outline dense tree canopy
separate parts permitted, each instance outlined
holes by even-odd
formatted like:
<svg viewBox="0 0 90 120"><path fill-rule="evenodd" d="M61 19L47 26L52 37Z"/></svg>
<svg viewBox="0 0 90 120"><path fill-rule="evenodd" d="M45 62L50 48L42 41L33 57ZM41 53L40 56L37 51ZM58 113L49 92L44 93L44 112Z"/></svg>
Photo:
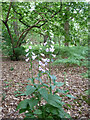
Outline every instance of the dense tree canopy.
<svg viewBox="0 0 90 120"><path fill-rule="evenodd" d="M52 38L55 36L59 37L60 38L59 42L63 41L65 44L65 46L68 46L70 44L78 45L76 44L78 43L82 44L80 45L87 44L88 36L87 20L88 18L88 3L80 2L79 3L73 2L32 2L3 2L2 5L2 10L3 16L2 14L3 30L3 34L5 38L6 42L9 46L13 50L11 56L15 56L18 60L16 52L17 51L22 47L21 45L26 42L25 38L28 33L29 35L31 30L32 31L41 35L44 37L44 42L47 41L47 38L51 39ZM5 36L7 36L7 34L9 39L7 41ZM62 37L64 37L64 40L62 40Z"/></svg>

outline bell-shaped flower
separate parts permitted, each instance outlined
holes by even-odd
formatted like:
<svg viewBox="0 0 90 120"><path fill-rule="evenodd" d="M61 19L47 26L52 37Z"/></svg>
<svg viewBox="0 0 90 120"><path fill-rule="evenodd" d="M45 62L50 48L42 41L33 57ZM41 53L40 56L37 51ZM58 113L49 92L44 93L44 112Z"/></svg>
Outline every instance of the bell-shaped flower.
<svg viewBox="0 0 90 120"><path fill-rule="evenodd" d="M46 65L49 63L45 62L45 66Z"/></svg>
<svg viewBox="0 0 90 120"><path fill-rule="evenodd" d="M32 46L29 46L29 49L32 49Z"/></svg>
<svg viewBox="0 0 90 120"><path fill-rule="evenodd" d="M45 42L44 45L45 47L47 44L47 42Z"/></svg>
<svg viewBox="0 0 90 120"><path fill-rule="evenodd" d="M26 55L26 58L29 54L28 52Z"/></svg>
<svg viewBox="0 0 90 120"><path fill-rule="evenodd" d="M51 48L54 48L53 44L52 46L51 44Z"/></svg>
<svg viewBox="0 0 90 120"><path fill-rule="evenodd" d="M35 54L36 53L32 52L32 55L35 56Z"/></svg>
<svg viewBox="0 0 90 120"><path fill-rule="evenodd" d="M33 55L35 56L32 56L32 58L34 61L37 56Z"/></svg>
<svg viewBox="0 0 90 120"><path fill-rule="evenodd" d="M52 54L53 57L56 57L56 55Z"/></svg>
<svg viewBox="0 0 90 120"><path fill-rule="evenodd" d="M46 62L47 60L48 59L41 58L43 62Z"/></svg>
<svg viewBox="0 0 90 120"><path fill-rule="evenodd" d="M42 56L44 57L45 56L42 52L41 55Z"/></svg>
<svg viewBox="0 0 90 120"><path fill-rule="evenodd" d="M50 48L50 52L54 52L55 49L54 48Z"/></svg>
<svg viewBox="0 0 90 120"><path fill-rule="evenodd" d="M40 65L39 67L39 71L45 72L46 71L42 68L41 67Z"/></svg>
<svg viewBox="0 0 90 120"><path fill-rule="evenodd" d="M46 48L46 52L49 52L49 48Z"/></svg>
<svg viewBox="0 0 90 120"><path fill-rule="evenodd" d="M47 71L50 71L48 70L50 69L46 68Z"/></svg>
<svg viewBox="0 0 90 120"><path fill-rule="evenodd" d="M28 49L24 50L27 52L30 50Z"/></svg>
<svg viewBox="0 0 90 120"><path fill-rule="evenodd" d="M47 58L47 62L50 62L50 59Z"/></svg>
<svg viewBox="0 0 90 120"><path fill-rule="evenodd" d="M29 60L29 58L27 58L26 61L27 63Z"/></svg>
<svg viewBox="0 0 90 120"><path fill-rule="evenodd" d="M53 43L55 42L51 41L52 44L55 44Z"/></svg>
<svg viewBox="0 0 90 120"><path fill-rule="evenodd" d="M39 65L43 66L44 67L45 67L45 63L44 65L41 61L39 61Z"/></svg>
<svg viewBox="0 0 90 120"><path fill-rule="evenodd" d="M42 63L43 62L39 61L39 65L42 65Z"/></svg>
<svg viewBox="0 0 90 120"><path fill-rule="evenodd" d="M42 48L39 49L42 50Z"/></svg>

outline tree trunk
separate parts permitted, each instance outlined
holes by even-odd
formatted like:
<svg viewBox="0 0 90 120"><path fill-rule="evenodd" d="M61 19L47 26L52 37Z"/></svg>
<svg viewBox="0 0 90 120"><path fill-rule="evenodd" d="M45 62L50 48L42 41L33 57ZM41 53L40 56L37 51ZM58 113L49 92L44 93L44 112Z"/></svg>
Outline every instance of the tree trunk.
<svg viewBox="0 0 90 120"><path fill-rule="evenodd" d="M65 16L66 20L64 24L65 36L65 44L63 45L68 46L69 46L68 39L69 41L69 23L68 18L68 14L66 12ZM69 8L67 8L67 11L69 11Z"/></svg>
<svg viewBox="0 0 90 120"><path fill-rule="evenodd" d="M18 24L17 20L15 21L13 21L13 25L15 34L18 36L19 36L18 28ZM14 19L15 19L15 18L14 17Z"/></svg>
<svg viewBox="0 0 90 120"><path fill-rule="evenodd" d="M44 43L47 42L48 36L49 35L44 35Z"/></svg>

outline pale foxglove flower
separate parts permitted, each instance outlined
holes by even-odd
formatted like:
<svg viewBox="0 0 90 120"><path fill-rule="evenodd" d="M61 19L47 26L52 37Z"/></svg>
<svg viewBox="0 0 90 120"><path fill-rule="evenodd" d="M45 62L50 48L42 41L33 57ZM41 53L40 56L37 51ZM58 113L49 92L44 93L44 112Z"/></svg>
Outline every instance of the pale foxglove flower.
<svg viewBox="0 0 90 120"><path fill-rule="evenodd" d="M42 48L39 49L42 50Z"/></svg>
<svg viewBox="0 0 90 120"><path fill-rule="evenodd" d="M47 42L45 42L44 45L45 47L47 44Z"/></svg>
<svg viewBox="0 0 90 120"><path fill-rule="evenodd" d="M46 48L46 52L49 52L49 48Z"/></svg>
<svg viewBox="0 0 90 120"><path fill-rule="evenodd" d="M49 63L45 62L45 66L46 65Z"/></svg>
<svg viewBox="0 0 90 120"><path fill-rule="evenodd" d="M31 42L30 42L31 44L33 43Z"/></svg>
<svg viewBox="0 0 90 120"><path fill-rule="evenodd" d="M43 66L44 67L45 67L45 63L44 65L41 61L39 61L39 65Z"/></svg>
<svg viewBox="0 0 90 120"><path fill-rule="evenodd" d="M40 71L42 69L40 65L39 68Z"/></svg>
<svg viewBox="0 0 90 120"><path fill-rule="evenodd" d="M28 52L26 55L26 58L29 54Z"/></svg>
<svg viewBox="0 0 90 120"><path fill-rule="evenodd" d="M54 52L55 49L54 48L50 48L50 52Z"/></svg>
<svg viewBox="0 0 90 120"><path fill-rule="evenodd" d="M30 50L28 49L24 50L27 52Z"/></svg>
<svg viewBox="0 0 90 120"><path fill-rule="evenodd" d="M47 62L50 62L50 59L47 59Z"/></svg>
<svg viewBox="0 0 90 120"><path fill-rule="evenodd" d="M43 43L41 43L41 46L43 46Z"/></svg>
<svg viewBox="0 0 90 120"><path fill-rule="evenodd" d="M35 54L36 53L32 52L32 55L35 56Z"/></svg>
<svg viewBox="0 0 90 120"><path fill-rule="evenodd" d="M48 59L41 58L43 62L46 62L47 60Z"/></svg>
<svg viewBox="0 0 90 120"><path fill-rule="evenodd" d="M45 72L46 71L39 66L39 71L41 71Z"/></svg>
<svg viewBox="0 0 90 120"><path fill-rule="evenodd" d="M45 64L42 63L42 66L45 67Z"/></svg>
<svg viewBox="0 0 90 120"><path fill-rule="evenodd" d="M32 49L32 46L29 46L29 49Z"/></svg>
<svg viewBox="0 0 90 120"><path fill-rule="evenodd" d="M53 57L56 57L56 55L52 54Z"/></svg>
<svg viewBox="0 0 90 120"><path fill-rule="evenodd" d="M55 42L51 41L52 44L55 44L53 43Z"/></svg>
<svg viewBox="0 0 90 120"><path fill-rule="evenodd" d="M68 82L66 80L66 86L69 86Z"/></svg>
<svg viewBox="0 0 90 120"><path fill-rule="evenodd" d="M46 68L47 71L50 71L48 70L50 69Z"/></svg>
<svg viewBox="0 0 90 120"><path fill-rule="evenodd" d="M39 65L43 64L41 63L43 62L39 61Z"/></svg>
<svg viewBox="0 0 90 120"><path fill-rule="evenodd" d="M35 56L32 56L32 58L34 61L37 56L33 55Z"/></svg>
<svg viewBox="0 0 90 120"><path fill-rule="evenodd" d="M53 44L52 46L51 44L51 48L54 48Z"/></svg>
<svg viewBox="0 0 90 120"><path fill-rule="evenodd" d="M43 72L45 73L45 70L43 68L42 71Z"/></svg>
<svg viewBox="0 0 90 120"><path fill-rule="evenodd" d="M41 55L42 56L44 57L45 56L42 52Z"/></svg>
<svg viewBox="0 0 90 120"><path fill-rule="evenodd" d="M29 58L27 58L26 61L27 63L29 60Z"/></svg>

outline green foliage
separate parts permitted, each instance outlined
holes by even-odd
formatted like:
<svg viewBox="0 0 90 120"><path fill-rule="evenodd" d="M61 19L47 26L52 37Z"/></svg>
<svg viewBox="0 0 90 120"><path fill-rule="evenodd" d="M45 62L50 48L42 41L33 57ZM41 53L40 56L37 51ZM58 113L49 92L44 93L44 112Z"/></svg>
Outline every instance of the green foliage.
<svg viewBox="0 0 90 120"><path fill-rule="evenodd" d="M35 88L33 92L32 89L31 90L32 91L31 94L31 95L30 94L30 89L28 89L24 92L26 93L28 92L30 96L33 96L32 97L31 99L26 99L20 102L17 108L17 110L20 109L19 112L20 113L24 113L22 112L29 111L26 113L25 114L26 117L24 118L42 118L46 120L46 119L50 117L51 118L53 118L53 120L57 119L66 118L70 118L69 114L65 113L65 112L62 107L64 103L61 101L61 97L57 96L59 95L49 93L49 87L48 89L44 87L43 89L41 86L42 85L36 84L35 83L33 87ZM30 88L33 86L29 86ZM38 85L39 87L36 86Z"/></svg>
<svg viewBox="0 0 90 120"><path fill-rule="evenodd" d="M24 118L26 119L33 118L37 118L37 119L41 118L45 120L49 119L47 118L52 118L53 120L67 118L71 118L69 114L68 114L64 111L63 106L65 104L62 100L62 97L75 98L75 97L69 94L66 94L70 91L66 90L62 90L59 88L65 85L63 82L59 82L55 81L57 80L56 76L51 74L51 69L50 64L53 56L52 55L54 51L55 50L53 44L53 40L51 45L51 43L50 39L48 42L44 44L44 48L43 45L41 50L40 47L40 46L35 47L36 48L37 48L39 53L36 53L39 55L36 55L34 47L34 46L30 46L26 49L27 57L26 61L30 60L30 66L31 66L29 70L31 71L32 78L28 78L29 82L30 81L26 87L24 93L18 94L22 96L23 95L28 97L28 99L26 99L20 102L17 107L17 111L19 108L19 113L23 113L24 112L26 117ZM36 60L31 56L35 56L35 59L37 56L38 62L38 72L39 72L35 78L33 75L33 71L32 66L33 68L33 62L31 61ZM46 82L43 81L42 78L43 75L46 75ZM42 52L49 53L49 55L48 56L44 56L47 55ZM49 67L48 69L46 65L49 65ZM42 70L42 66L44 66L44 67ZM34 82L37 81L37 84ZM60 95L56 94L59 93ZM69 103L68 106L70 106ZM52 49L49 48L51 47ZM46 64L45 66L43 65Z"/></svg>
<svg viewBox="0 0 90 120"><path fill-rule="evenodd" d="M62 98L56 94L59 93L64 94L64 96L66 96L70 98L76 98L72 96L73 95L67 94L68 90L61 90L61 92L59 88L55 89L56 87L60 87L64 85L64 83L58 82L56 82L56 78L57 79L55 75L50 75L49 73L45 73L52 79L54 85L52 85L49 83L50 86L54 86L54 92L52 93L50 93L50 88L46 82L46 86L43 82L40 84L35 84L35 83L32 85L27 85L26 88L25 92L22 94L30 97L30 99L25 99L19 103L16 110L20 109L19 110L19 113L23 113L24 112L26 117L23 119L36 118L38 119L41 118L45 120L49 119L47 118L52 118L53 120L67 118L71 118L69 114L67 114L63 109L63 105L66 103L62 102ZM32 81L33 80L29 78L28 80ZM34 78L32 79L38 79L36 78L38 77ZM21 93L20 95L22 95Z"/></svg>
<svg viewBox="0 0 90 120"><path fill-rule="evenodd" d="M87 70L86 73L83 73L81 74L83 78L89 78L89 74Z"/></svg>
<svg viewBox="0 0 90 120"><path fill-rule="evenodd" d="M65 47L66 46L59 47L59 45L58 44L54 44L55 49L54 54L55 54L57 55L57 59L53 62L54 65L61 64L63 64L67 66L71 65L86 66L88 65L87 61L88 53L88 47L87 46L83 47L85 46L79 46ZM50 53L45 51L45 46L36 45L38 46L36 46L32 45L33 49L33 52L38 55L39 54L40 54L39 50L41 49L39 48L42 48L42 52L46 55L50 55L48 54Z"/></svg>
<svg viewBox="0 0 90 120"><path fill-rule="evenodd" d="M72 46L74 47L60 47L58 51L58 55L57 58L53 64L63 64L68 66L69 65L75 65L82 66L80 65L85 66L87 66L87 61L88 51L88 47L76 46Z"/></svg>
<svg viewBox="0 0 90 120"><path fill-rule="evenodd" d="M12 67L9 69L12 71L15 69Z"/></svg>
<svg viewBox="0 0 90 120"><path fill-rule="evenodd" d="M11 42L11 38L9 37L8 33L5 29L2 31L3 38L2 42L3 40L2 45L2 50L3 54L10 57L12 61L13 60L19 60L20 58L20 56L24 56L25 54L25 48L22 46L20 46L16 48L14 48L15 52L15 54L13 54L13 50ZM14 47L17 43L17 38L13 33L14 37L13 35L14 39Z"/></svg>
<svg viewBox="0 0 90 120"><path fill-rule="evenodd" d="M29 2L22 3L24 2L16 2L11 4L11 8L8 15L7 14L9 9L10 3L11 2L3 2L2 4L2 8L3 18L0 19L4 22L1 23L6 26L2 26L4 37L6 42L4 47L5 49L11 52L9 54L6 52L8 55L13 56L13 54L15 58L21 55L21 51L17 46L16 55L14 55L11 49L16 46L17 42L19 42L18 45L18 47L21 43L21 45L26 42L26 39L25 38L28 33L28 39L33 42L33 41L34 40L30 39L32 35L31 33L34 32L35 39L34 41L37 39L36 43L44 41L43 38L47 34L50 38L52 33L54 36L52 39L57 43L58 40L60 42L60 46L63 42L63 44L69 42L70 45L87 45L88 43L88 29L87 25L88 13L88 3L80 2L79 3L73 2L64 2L66 3L60 2L37 2L33 3ZM68 28L69 34L70 35L66 35L67 31L64 27L64 26L67 21L68 21L70 27ZM10 32L14 41L14 43L11 42L11 38L9 35L7 30L9 29ZM39 40L39 35L43 36L42 37L41 36ZM59 38L58 39L57 41L55 37ZM16 25L16 27L14 23L18 23ZM30 27L31 25L31 29L27 29ZM18 34L17 36L16 32L17 30ZM37 52L37 49L34 50ZM66 9L70 8L69 9L69 10ZM62 8L61 6L62 3ZM31 30L30 32L28 31ZM37 33L37 38L36 36ZM7 21L6 19L7 17ZM44 21L43 19L44 17ZM8 28L7 27L8 24ZM18 51L18 55L17 53Z"/></svg>

